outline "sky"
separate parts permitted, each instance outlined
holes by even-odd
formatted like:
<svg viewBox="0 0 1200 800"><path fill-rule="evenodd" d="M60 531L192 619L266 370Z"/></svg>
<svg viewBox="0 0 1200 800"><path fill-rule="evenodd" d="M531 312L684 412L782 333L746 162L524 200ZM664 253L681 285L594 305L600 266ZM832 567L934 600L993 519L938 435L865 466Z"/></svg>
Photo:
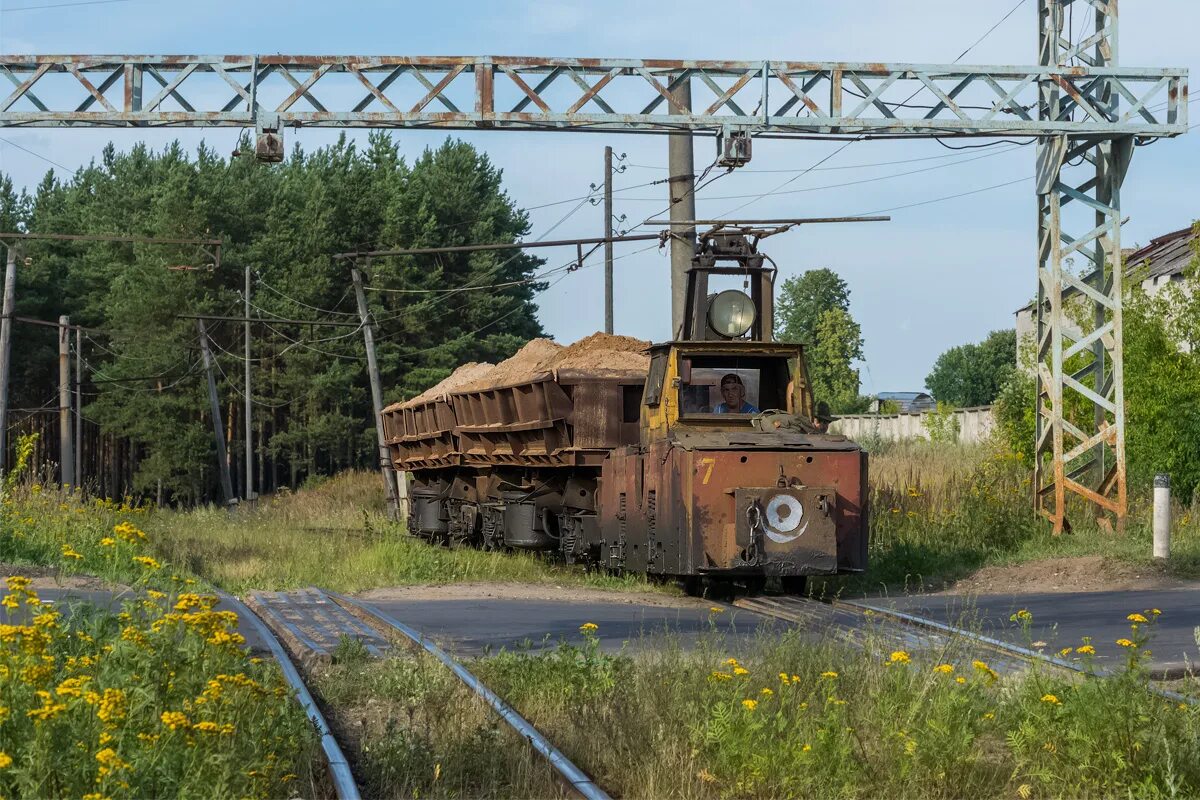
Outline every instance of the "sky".
<svg viewBox="0 0 1200 800"><path fill-rule="evenodd" d="M756 60L950 62L1016 6L1018 0L934 0L892 1L758 0L752 4L699 0L689 2L461 0L456 4L296 0L288 4L168 0L123 0L53 8L66 0L0 0L0 53L74 53L499 55ZM790 179L785 189L737 210L740 217L773 218L861 214L899 206L888 223L810 226L768 240L763 248L780 267L780 280L822 266L836 271L851 288L851 313L863 328L865 360L861 367L862 392L919 390L940 352L1013 325L1013 312L1036 293L1036 209L1031 181L979 192L975 191L1034 173L1034 148L1005 146L952 153L934 141L858 142L832 155L842 143L756 140L752 162L697 193L698 217L720 217ZM631 188L666 177L667 138L619 133L455 132L485 152L503 170L505 187L518 207L532 207L585 195L602 180L605 144L624 156L625 171L615 177L615 211L632 225L667 208L665 185ZM1200 217L1200 129L1188 135L1137 149L1122 191L1125 247L1183 227ZM142 139L157 148L176 138L190 148L203 140L219 150L233 150L237 129L142 131L6 129L0 132L0 168L20 186L33 188L53 162L72 168L87 164L110 139L122 150ZM1200 74L1200 4L1192 0L1155 0L1121 4L1120 62L1123 66L1183 67ZM669 258L641 243L617 245L615 331L661 342L670 336ZM598 255L538 298L540 321L553 338L568 343L603 328L603 267ZM1027 0L964 58L962 64L1031 64L1036 62L1036 2ZM533 240L553 228L553 238L603 235L603 207L563 203L530 211ZM397 131L402 152L411 157L445 139L445 131ZM334 140L337 131L287 131L287 144L314 148ZM713 160L712 139L695 140L697 169ZM541 251L553 267L571 260L573 251Z"/></svg>

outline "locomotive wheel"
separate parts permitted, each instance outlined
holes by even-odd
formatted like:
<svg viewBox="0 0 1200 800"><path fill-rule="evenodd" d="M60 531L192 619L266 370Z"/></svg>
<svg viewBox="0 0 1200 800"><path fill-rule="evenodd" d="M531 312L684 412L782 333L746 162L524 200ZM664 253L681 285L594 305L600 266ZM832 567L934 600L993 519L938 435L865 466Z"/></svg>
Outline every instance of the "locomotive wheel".
<svg viewBox="0 0 1200 800"><path fill-rule="evenodd" d="M781 592L785 595L803 596L806 592L807 584L807 576L784 576L779 578Z"/></svg>
<svg viewBox="0 0 1200 800"><path fill-rule="evenodd" d="M764 593L766 585L766 576L747 576L742 581L745 587L746 593L749 596L760 595Z"/></svg>

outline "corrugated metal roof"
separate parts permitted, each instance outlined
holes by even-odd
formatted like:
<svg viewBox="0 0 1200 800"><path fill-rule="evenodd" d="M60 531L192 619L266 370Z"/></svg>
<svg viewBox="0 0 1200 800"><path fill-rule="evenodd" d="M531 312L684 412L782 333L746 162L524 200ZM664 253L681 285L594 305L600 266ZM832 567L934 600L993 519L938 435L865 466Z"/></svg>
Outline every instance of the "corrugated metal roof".
<svg viewBox="0 0 1200 800"><path fill-rule="evenodd" d="M1180 273L1190 264L1196 256L1195 244L1200 237L1192 226L1152 239L1149 244L1135 251L1125 258L1126 274L1131 274L1148 264L1149 268L1148 278Z"/></svg>

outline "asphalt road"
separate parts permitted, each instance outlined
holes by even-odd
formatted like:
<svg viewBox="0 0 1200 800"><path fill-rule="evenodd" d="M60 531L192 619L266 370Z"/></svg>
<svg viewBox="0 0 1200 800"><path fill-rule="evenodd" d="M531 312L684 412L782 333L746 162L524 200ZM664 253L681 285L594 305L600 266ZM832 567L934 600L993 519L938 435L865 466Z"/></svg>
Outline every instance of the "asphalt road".
<svg viewBox="0 0 1200 800"><path fill-rule="evenodd" d="M1003 594L964 596L938 595L915 595L864 600L860 602L882 608L890 608L943 623L960 626L1010 643L1027 646L1032 642L1045 641L1045 652L1052 653L1066 647L1078 647L1086 635L1091 638L1097 664L1111 666L1121 663L1128 653L1115 640L1131 637L1127 615L1157 608L1162 612L1154 625L1142 627L1152 632L1150 663L1156 669L1177 669L1189 664L1200 664L1200 653L1193 630L1200 625L1200 590L1189 589L1168 590L1079 593ZM1022 629L1009 618L1020 609L1028 610L1033 616L1028 638Z"/></svg>
<svg viewBox="0 0 1200 800"><path fill-rule="evenodd" d="M748 611L730 609L718 614L711 613L707 605L694 608L660 607L617 602L573 602L520 599L485 598L468 600L435 600L369 601L372 605L437 641L460 657L481 656L503 650L553 648L561 641L579 644L585 639L578 628L589 621L598 626L596 634L604 651L615 652L625 647L655 646L673 635L684 646L694 643L702 634L712 631L739 636L753 636L761 624L783 625Z"/></svg>

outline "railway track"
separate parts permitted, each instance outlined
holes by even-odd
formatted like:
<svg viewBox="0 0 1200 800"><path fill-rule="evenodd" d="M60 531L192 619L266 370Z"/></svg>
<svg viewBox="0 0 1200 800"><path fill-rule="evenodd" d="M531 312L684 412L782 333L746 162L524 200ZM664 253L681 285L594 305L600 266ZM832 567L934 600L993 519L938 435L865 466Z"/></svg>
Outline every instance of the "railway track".
<svg viewBox="0 0 1200 800"><path fill-rule="evenodd" d="M517 733L528 742L533 749L544 757L567 786L586 800L610 800L610 796L510 705L493 692L459 662L425 636L386 613L370 605L331 591L328 595L361 618L370 619L378 626L399 634L437 659L483 700Z"/></svg>
<svg viewBox="0 0 1200 800"><path fill-rule="evenodd" d="M261 617L245 604L233 596L220 593L223 600L229 604L242 619L249 620L278 663L285 678L296 692L298 699L310 720L319 732L322 749L326 758L332 783L338 800L362 800L351 770L349 762L332 733L325 719L292 659L272 630Z"/></svg>
<svg viewBox="0 0 1200 800"><path fill-rule="evenodd" d="M384 657L392 648L392 640L399 638L432 655L493 709L512 729L546 760L566 787L586 800L609 800L609 795L515 710L449 654L411 627L373 606L331 591L307 588L292 592L255 592L250 595L246 604L231 600L256 625L283 667L289 681L297 690L306 709L322 733L322 743L330 763L339 798L359 798L348 763L316 706L288 652L307 667L331 661L336 647L346 637L361 643L368 654L374 657Z"/></svg>
<svg viewBox="0 0 1200 800"><path fill-rule="evenodd" d="M1058 657L959 627L900 611L859 602L838 600L824 601L798 597L745 597L733 601L732 606L793 624L807 626L821 625L838 640L863 649L872 641L905 650L945 653L956 650L964 655L985 656L988 664L999 673L1016 674L1034 664L1082 676L1103 676L1112 672L1106 669L1086 670L1079 665ZM1149 692L1178 703L1197 704L1195 698L1151 684L1146 687Z"/></svg>

